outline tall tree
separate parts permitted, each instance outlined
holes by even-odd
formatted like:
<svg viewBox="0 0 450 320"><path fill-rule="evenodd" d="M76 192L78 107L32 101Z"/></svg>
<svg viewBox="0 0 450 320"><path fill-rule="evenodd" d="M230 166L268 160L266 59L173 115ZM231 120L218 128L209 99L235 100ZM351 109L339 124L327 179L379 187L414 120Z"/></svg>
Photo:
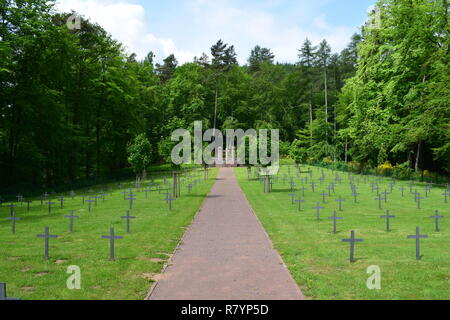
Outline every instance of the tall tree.
<svg viewBox="0 0 450 320"><path fill-rule="evenodd" d="M156 71L160 78L162 82L162 83L166 83L169 79L171 79L178 65L178 61L176 59L174 54L172 54L163 60L163 64L157 64L156 67Z"/></svg>
<svg viewBox="0 0 450 320"><path fill-rule="evenodd" d="M275 56L271 51L271 50L267 48L263 48L258 45L251 51L250 57L248 59L249 68L252 73L260 70L262 64L267 63L272 64L274 61Z"/></svg>
<svg viewBox="0 0 450 320"><path fill-rule="evenodd" d="M308 83L309 90L307 99L309 103L310 129L310 140L312 145L313 135L313 131L312 127L313 119L313 82L314 72L313 68L315 63L316 52L317 48L313 46L309 39L306 39L302 47L299 51L299 63L301 67L306 80Z"/></svg>

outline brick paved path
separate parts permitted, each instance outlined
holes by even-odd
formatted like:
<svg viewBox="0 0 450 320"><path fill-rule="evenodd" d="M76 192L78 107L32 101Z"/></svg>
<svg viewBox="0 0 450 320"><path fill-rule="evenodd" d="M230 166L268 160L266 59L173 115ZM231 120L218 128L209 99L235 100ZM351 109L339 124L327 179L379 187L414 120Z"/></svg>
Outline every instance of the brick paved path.
<svg viewBox="0 0 450 320"><path fill-rule="evenodd" d="M232 168L222 168L219 173L217 181L193 223L184 236L182 243L150 296L149 300L301 300L303 296L297 285L284 265L279 255L273 248L272 244L260 223L253 212L241 190L235 177Z"/></svg>

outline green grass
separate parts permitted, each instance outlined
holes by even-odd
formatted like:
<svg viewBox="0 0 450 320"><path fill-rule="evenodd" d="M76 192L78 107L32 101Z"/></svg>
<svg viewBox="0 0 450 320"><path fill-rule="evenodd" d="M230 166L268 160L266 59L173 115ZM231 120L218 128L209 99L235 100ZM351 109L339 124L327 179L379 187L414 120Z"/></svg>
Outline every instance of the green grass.
<svg viewBox="0 0 450 320"><path fill-rule="evenodd" d="M46 206L41 206L40 200L34 199L28 214L25 205L16 207L16 216L22 218L17 223L15 236L11 231L11 222L5 220L9 215L9 208L3 206L0 210L0 282L7 283L8 296L39 300L80 299L144 299L153 283L152 275L160 273L164 264L173 252L213 184L217 173L217 169L212 169L209 180L200 184L188 196L187 183L182 187L182 197L173 203L173 211L169 212L164 195L157 192L151 192L147 201L144 192L137 193L136 200L131 215L138 217L131 224L131 234L126 234L126 222L120 218L129 208L129 202L124 200L122 192L116 189L111 197L108 192L104 204L101 199L89 214L86 203L83 207L81 198L77 196L74 200L67 199L64 208L60 210L58 201L53 197L56 204L50 217ZM79 266L81 270L81 290L67 290L66 282L70 275L66 273L68 266ZM115 227L115 233L125 238L116 242L116 261L109 261L109 240L100 239L102 235L108 235L111 226ZM60 238L50 240L50 261L44 261L44 239L37 239L37 234L42 234L46 226L50 227L50 233ZM74 233L69 233L69 220L63 218L72 210L81 218L74 221ZM78 190L77 195L84 193Z"/></svg>
<svg viewBox="0 0 450 320"><path fill-rule="evenodd" d="M314 206L323 199L320 195L332 180L334 176L330 170L323 169L326 176L324 183L316 187L316 193L312 192L310 184L306 185L305 202L301 212L297 212L297 206L291 204L289 180L283 185L282 177L287 174L287 167L283 167L279 174L279 182L274 185L273 194L263 194L263 185L257 180L248 181L246 168L236 169L236 174L242 189L284 260L293 276L305 294L311 299L327 300L366 299L370 300L393 299L450 299L450 207L444 201L442 188L434 187L428 198L422 201L422 209L419 210L406 182L397 182L387 204L383 203L383 210L378 210L378 203L375 199L376 192L372 193L370 182L365 185L362 177L358 187L359 197L358 204L354 202L346 173L338 173L342 178L342 184L336 187L335 192L323 206L321 221L317 221ZM382 290L369 290L366 284L368 279L367 268L373 265L381 267ZM427 234L431 238L422 240L422 261L415 261L415 240L406 239L408 235L413 235L419 225L423 234ZM356 244L356 261L353 265L349 261L349 244L341 242L345 238L350 238L350 230L355 230L357 238L363 238L365 242ZM338 234L333 234L333 222L327 219L339 206L335 201L341 195L345 201L343 207L344 211L337 214L345 219L338 222ZM428 217L434 215L436 209L447 218L441 220L441 233L436 233L434 221ZM386 233L386 222L379 217L385 214L387 208L392 214L398 217L391 222L391 233ZM318 185L322 169L303 166L302 171L311 168ZM389 180L385 179L380 184L380 191L389 190ZM425 184L415 184L413 188L424 194ZM408 187L403 199L400 189L402 185ZM295 179L296 186L301 188L301 180ZM294 177L294 167L290 167ZM302 174L302 178L308 175Z"/></svg>

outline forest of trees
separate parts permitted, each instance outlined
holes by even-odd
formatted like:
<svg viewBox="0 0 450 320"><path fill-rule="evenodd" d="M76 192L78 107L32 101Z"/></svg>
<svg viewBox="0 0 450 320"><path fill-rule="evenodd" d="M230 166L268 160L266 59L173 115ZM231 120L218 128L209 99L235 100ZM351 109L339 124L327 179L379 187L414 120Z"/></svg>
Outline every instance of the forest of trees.
<svg viewBox="0 0 450 320"><path fill-rule="evenodd" d="M154 63L155 57L150 48L148 56L142 61L131 55L100 26L86 20L82 21L80 30L70 30L65 23L72 13L61 14L54 10L52 0L0 0L0 189L13 190L21 186L55 185L93 177L112 177L128 170L137 160L129 161L129 150L151 150L144 163L159 164L168 160L168 148L172 131L179 128L193 128L193 121L204 121L204 127L224 129L279 128L283 154L301 162L331 162L371 168L390 165L411 172L436 172L447 175L450 170L450 90L448 5L446 0L382 0L377 3L382 21L379 28L364 26L341 53L334 53L326 40L316 44L298 38L298 62L290 64L279 64L270 48L254 46L246 65L238 65L234 47L219 40L210 50L190 63L180 65L172 54L160 64ZM132 145L136 140L139 144L135 149Z"/></svg>

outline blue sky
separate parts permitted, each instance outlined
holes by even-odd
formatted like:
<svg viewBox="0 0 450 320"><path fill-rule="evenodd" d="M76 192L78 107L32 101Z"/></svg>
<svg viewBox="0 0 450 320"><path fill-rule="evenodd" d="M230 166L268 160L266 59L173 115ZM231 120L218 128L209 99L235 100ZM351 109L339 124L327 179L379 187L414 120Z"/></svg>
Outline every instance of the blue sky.
<svg viewBox="0 0 450 320"><path fill-rule="evenodd" d="M351 36L365 21L368 8L374 4L376 0L169 0L165 1L157 0L58 0L58 7L62 11L75 10L94 21L100 24L118 40L125 44L128 52L136 52L141 59L150 50L155 52L158 62L173 52L181 63L191 61L194 56L199 56L204 52L209 53L209 49L219 38L235 46L240 62L244 64L251 50L256 44L271 48L279 62L295 62L297 58L297 50L308 36L315 44L325 38L329 41L334 51L340 51L346 46Z"/></svg>

